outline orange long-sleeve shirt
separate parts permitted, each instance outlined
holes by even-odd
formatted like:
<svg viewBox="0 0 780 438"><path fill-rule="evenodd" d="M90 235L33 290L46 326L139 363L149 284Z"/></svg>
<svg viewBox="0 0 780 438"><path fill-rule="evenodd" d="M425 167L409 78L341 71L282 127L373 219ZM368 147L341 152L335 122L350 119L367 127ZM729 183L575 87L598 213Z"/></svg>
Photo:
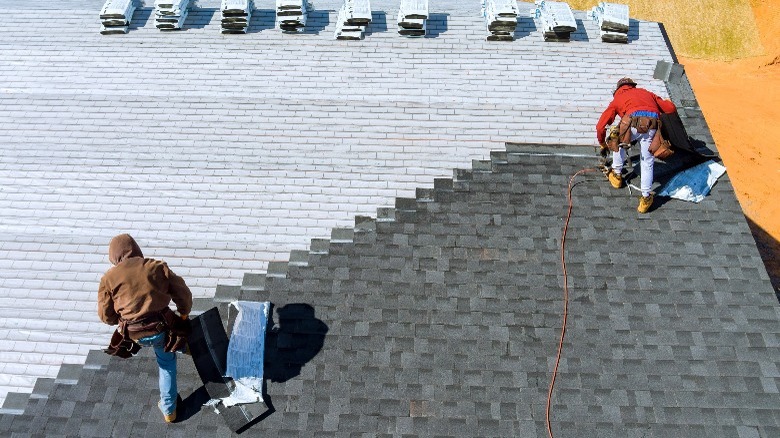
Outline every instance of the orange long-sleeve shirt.
<svg viewBox="0 0 780 438"><path fill-rule="evenodd" d="M647 111L663 113L671 113L676 111L676 107L673 102L666 100L647 90L627 85L624 85L617 90L610 104L601 115L596 125L596 134L599 144L604 144L606 132L605 130L606 126L614 121L616 116L620 116L622 118L627 115L629 116L637 111Z"/></svg>

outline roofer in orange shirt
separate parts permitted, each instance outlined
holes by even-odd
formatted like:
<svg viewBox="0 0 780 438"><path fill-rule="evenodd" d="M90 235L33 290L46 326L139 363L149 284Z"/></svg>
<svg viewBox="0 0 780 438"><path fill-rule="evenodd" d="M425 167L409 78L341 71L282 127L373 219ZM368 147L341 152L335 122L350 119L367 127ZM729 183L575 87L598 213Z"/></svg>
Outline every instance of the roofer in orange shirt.
<svg viewBox="0 0 780 438"><path fill-rule="evenodd" d="M615 189L623 187L622 169L626 159L626 149L629 142L638 141L640 146L641 194L638 209L638 213L646 213L652 205L654 196L652 192L654 159L653 150L657 145L661 138L656 139L656 134L659 127L659 121L660 113L671 113L676 111L676 106L671 101L663 99L650 91L636 87L636 83L631 78L625 77L617 82L612 101L601 115L596 126L596 133L598 142L602 149L609 149L612 153L612 166L607 176L610 183ZM609 143L605 140L607 136L606 127L614 121L616 116L620 117L618 140Z"/></svg>

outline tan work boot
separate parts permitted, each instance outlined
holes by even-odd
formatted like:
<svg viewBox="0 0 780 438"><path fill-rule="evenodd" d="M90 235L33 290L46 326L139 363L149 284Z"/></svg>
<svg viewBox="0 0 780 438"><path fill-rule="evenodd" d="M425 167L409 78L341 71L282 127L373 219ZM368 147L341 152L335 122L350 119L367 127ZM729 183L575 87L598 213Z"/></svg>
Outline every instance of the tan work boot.
<svg viewBox="0 0 780 438"><path fill-rule="evenodd" d="M610 169L607 174L607 177L612 187L618 189L623 187L623 180L622 175L621 175L617 173L612 169Z"/></svg>
<svg viewBox="0 0 780 438"><path fill-rule="evenodd" d="M177 407L175 405L174 408L173 412L169 414L164 414L163 412L164 421L167 423L173 423L176 419L176 411ZM161 402L158 402L158 408L162 409L161 406Z"/></svg>
<svg viewBox="0 0 780 438"><path fill-rule="evenodd" d="M637 211L642 214L647 213L651 207L653 203L654 198L654 194L650 193L647 197L641 195L638 206Z"/></svg>

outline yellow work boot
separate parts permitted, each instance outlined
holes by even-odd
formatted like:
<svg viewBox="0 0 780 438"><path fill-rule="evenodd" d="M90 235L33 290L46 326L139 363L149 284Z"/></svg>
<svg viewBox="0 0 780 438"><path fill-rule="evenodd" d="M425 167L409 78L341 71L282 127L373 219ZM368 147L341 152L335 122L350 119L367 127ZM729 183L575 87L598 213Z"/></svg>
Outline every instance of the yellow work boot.
<svg viewBox="0 0 780 438"><path fill-rule="evenodd" d="M167 414L163 413L164 421L167 423L173 423L176 419L176 407L175 405L173 412L169 414ZM158 402L158 407L162 410L161 406L161 402Z"/></svg>
<svg viewBox="0 0 780 438"><path fill-rule="evenodd" d="M618 189L623 187L623 180L622 176L614 171L615 170L610 169L607 174L607 177L612 187Z"/></svg>
<svg viewBox="0 0 780 438"><path fill-rule="evenodd" d="M640 197L639 203L637 211L642 214L647 213L651 207L653 203L654 198L654 194L650 193L648 196L644 196Z"/></svg>

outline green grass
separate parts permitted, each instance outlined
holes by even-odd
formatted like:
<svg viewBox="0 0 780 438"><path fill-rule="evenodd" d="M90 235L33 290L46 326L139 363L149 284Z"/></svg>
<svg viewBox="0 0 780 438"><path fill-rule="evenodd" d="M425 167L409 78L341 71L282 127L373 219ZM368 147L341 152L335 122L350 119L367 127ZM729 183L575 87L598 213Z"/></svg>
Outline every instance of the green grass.
<svg viewBox="0 0 780 438"><path fill-rule="evenodd" d="M684 57L717 60L728 60L763 55L765 51L761 44L759 32L753 14L750 0L614 0L613 3L628 4L630 18L663 23L677 54ZM571 0L567 2L573 10L589 11L597 4L598 0Z"/></svg>

